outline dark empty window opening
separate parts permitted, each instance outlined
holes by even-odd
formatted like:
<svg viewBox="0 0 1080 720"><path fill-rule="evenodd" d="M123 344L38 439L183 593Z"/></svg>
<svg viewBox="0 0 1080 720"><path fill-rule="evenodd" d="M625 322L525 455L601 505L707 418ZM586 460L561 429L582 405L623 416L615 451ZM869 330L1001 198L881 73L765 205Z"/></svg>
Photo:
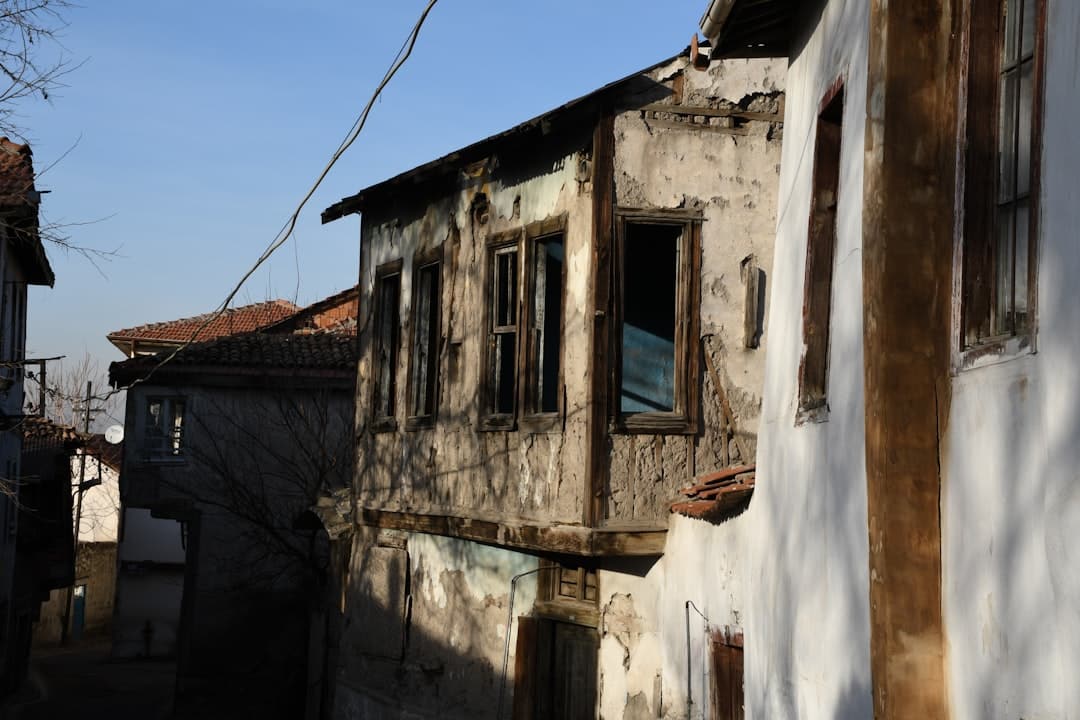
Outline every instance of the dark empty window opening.
<svg viewBox="0 0 1080 720"><path fill-rule="evenodd" d="M413 319L409 385L409 425L416 427L430 425L434 419L436 408L438 388L438 360L440 329L440 280L441 262L436 261L417 265L413 278Z"/></svg>
<svg viewBox="0 0 1080 720"><path fill-rule="evenodd" d="M803 320L804 353L801 366L799 407L802 412L826 407L826 389L828 368L830 316L835 247L842 132L843 90L841 85L826 102L818 118L814 160L811 205L807 250Z"/></svg>
<svg viewBox="0 0 1080 720"><path fill-rule="evenodd" d="M502 428L512 426L516 403L518 364L518 320L519 286L518 248L516 244L493 247L490 252L489 300L490 333L487 366L486 401L487 426Z"/></svg>
<svg viewBox="0 0 1080 720"><path fill-rule="evenodd" d="M375 295L376 303L374 360L373 419L373 429L386 429L392 425L395 414L396 380L400 327L399 305L400 291L400 261L380 269L376 279Z"/></svg>
<svg viewBox="0 0 1080 720"><path fill-rule="evenodd" d="M678 317L679 242L683 232L683 226L637 223L627 223L622 257L623 297L620 411L624 413L655 412L674 412L676 397L676 332Z"/></svg>
<svg viewBox="0 0 1080 720"><path fill-rule="evenodd" d="M687 434L697 432L698 340L700 214L692 210L678 209L634 210L617 210L615 261L615 308L616 325L613 348L618 356L613 368L612 419L618 431L657 434Z"/></svg>
<svg viewBox="0 0 1080 720"><path fill-rule="evenodd" d="M560 380L561 374L561 336L564 265L564 237L561 232L536 239L532 247L531 264L531 296L529 300L529 328L528 347L529 367L527 409L529 413L555 413L559 411Z"/></svg>

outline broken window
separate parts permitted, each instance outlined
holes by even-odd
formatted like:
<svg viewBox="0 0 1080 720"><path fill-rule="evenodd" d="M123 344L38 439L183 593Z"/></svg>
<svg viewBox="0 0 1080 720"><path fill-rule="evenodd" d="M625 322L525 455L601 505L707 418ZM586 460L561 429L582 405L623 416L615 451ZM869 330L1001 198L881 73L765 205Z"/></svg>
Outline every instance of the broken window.
<svg viewBox="0 0 1080 720"><path fill-rule="evenodd" d="M434 423L438 389L438 361L440 330L440 313L441 263L436 254L417 261L413 271L412 336L410 359L408 429L430 426Z"/></svg>
<svg viewBox="0 0 1080 720"><path fill-rule="evenodd" d="M624 215L619 225L618 259L619 307L618 417L621 429L648 432L693 432L697 397L694 392L697 363L697 266L699 226L697 222L660 214L655 216Z"/></svg>
<svg viewBox="0 0 1080 720"><path fill-rule="evenodd" d="M524 406L526 415L559 413L561 405L561 348L565 258L564 219L558 219L537 224L527 230L527 264L528 272L526 296L526 369ZM553 227L561 228L556 232L550 232Z"/></svg>
<svg viewBox="0 0 1080 720"><path fill-rule="evenodd" d="M401 260L382 266L377 270L374 297L375 301L372 412L372 429L376 431L395 428L396 373L397 369L400 326L399 306L400 294Z"/></svg>
<svg viewBox="0 0 1080 720"><path fill-rule="evenodd" d="M152 397L147 399L143 439L143 453L145 458L155 460L177 458L182 455L186 400L182 397Z"/></svg>
<svg viewBox="0 0 1080 720"><path fill-rule="evenodd" d="M800 369L799 412L812 411L827 408L826 393L828 365L830 320L841 151L843 104L844 95L842 86L838 86L825 100L817 121L805 278L803 318L803 355Z"/></svg>
<svg viewBox="0 0 1080 720"><path fill-rule="evenodd" d="M513 233L513 244L508 244L505 237L496 245L489 248L488 306L489 330L484 404L485 414L482 425L489 429L509 429L513 427L517 389L519 274L518 233Z"/></svg>
<svg viewBox="0 0 1080 720"><path fill-rule="evenodd" d="M743 634L725 630L711 632L710 639L711 706L712 710L711 717L717 720L741 720L745 717L744 702Z"/></svg>
<svg viewBox="0 0 1080 720"><path fill-rule="evenodd" d="M963 245L962 348L999 344L1013 337L1029 339L1033 323L1037 221L1037 194L1040 147L1044 0L979 0L971 5L966 122L965 199L965 223Z"/></svg>

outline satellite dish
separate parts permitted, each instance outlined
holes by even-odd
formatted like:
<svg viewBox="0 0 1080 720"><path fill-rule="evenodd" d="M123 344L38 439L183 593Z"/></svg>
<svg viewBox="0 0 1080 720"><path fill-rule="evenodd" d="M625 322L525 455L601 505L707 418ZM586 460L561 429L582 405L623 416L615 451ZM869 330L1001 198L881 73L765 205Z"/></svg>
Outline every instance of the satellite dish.
<svg viewBox="0 0 1080 720"><path fill-rule="evenodd" d="M111 444L118 444L124 439L124 430L123 425L118 425L113 425L107 428L104 434L105 441Z"/></svg>

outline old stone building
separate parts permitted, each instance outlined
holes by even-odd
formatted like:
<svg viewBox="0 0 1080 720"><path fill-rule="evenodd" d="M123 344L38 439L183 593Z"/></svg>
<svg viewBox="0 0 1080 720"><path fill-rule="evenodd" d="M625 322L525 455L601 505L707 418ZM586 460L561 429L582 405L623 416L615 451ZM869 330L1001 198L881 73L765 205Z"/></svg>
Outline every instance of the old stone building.
<svg viewBox="0 0 1080 720"><path fill-rule="evenodd" d="M353 518L353 546L342 598L345 622L338 673L336 717L350 717L680 717L711 702L713 656L741 663L743 534L738 515L751 492L767 333L764 324L773 246L784 98L784 63L739 59L698 70L688 51L504 132L357 193L325 210L324 222L361 213L361 265L354 499L341 499L339 517ZM715 702L731 705L742 688L730 684ZM691 606L713 622L687 624Z"/></svg>

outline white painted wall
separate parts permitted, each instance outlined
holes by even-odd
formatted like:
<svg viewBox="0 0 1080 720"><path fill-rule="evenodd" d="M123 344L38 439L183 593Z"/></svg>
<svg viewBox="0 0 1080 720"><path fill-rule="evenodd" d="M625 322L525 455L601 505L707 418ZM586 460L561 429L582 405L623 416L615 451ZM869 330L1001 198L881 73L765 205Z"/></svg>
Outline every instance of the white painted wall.
<svg viewBox="0 0 1080 720"><path fill-rule="evenodd" d="M380 632L357 620L360 616L350 606L342 638L334 716L341 718L370 717L496 717L510 608L511 582L516 575L537 569L539 560L529 555L467 541L425 534L399 534L406 543L410 584L408 640L404 662L394 660L401 650L394 630L383 635L384 647L370 642L370 635ZM359 597L378 598L379 607L367 608L363 617L378 618L395 627L407 601L396 578L390 578L385 564L371 562L377 531L365 531L356 538L348 581L351 604ZM511 716L518 616L530 614L536 597L537 575L533 573L519 579L514 595L502 718Z"/></svg>
<svg viewBox="0 0 1080 720"><path fill-rule="evenodd" d="M174 520L152 518L148 509L124 507L122 536L118 545L118 566L113 625L113 658L130 658L150 655L155 657L175 655L184 582L185 549L182 543L180 523Z"/></svg>
<svg viewBox="0 0 1080 720"><path fill-rule="evenodd" d="M1080 153L1074 125L1080 110L1077 40L1080 35L1080 4L1066 0L1048 0L1043 166L1039 244L1038 353L959 373L955 379L945 449L943 503L943 585L952 717L958 720L992 717L1062 720L1080 718L1080 536L1080 377L1076 370L1080 349L1080 306L1075 297L1076 278L1080 276L1080 246L1076 238L1080 209L1075 196Z"/></svg>
<svg viewBox="0 0 1080 720"><path fill-rule="evenodd" d="M747 527L745 622L746 701L748 717L844 720L871 717L868 545L864 434L862 338L861 210L868 25L868 2L831 1L804 21L805 37L796 38L787 77L787 96L776 240L770 299L769 337L755 495L747 513L738 520ZM802 309L816 117L825 91L840 77L846 77L841 168L830 336L827 416L821 421L796 425L799 365L803 350Z"/></svg>
<svg viewBox="0 0 1080 720"><path fill-rule="evenodd" d="M101 463L91 454L87 454L85 465L85 477L87 481L100 477L101 484L90 488L84 492L78 538L79 542L116 542L118 538L118 531L120 512L119 473L105 463ZM71 459L72 477L76 483L80 477L81 455L82 451L78 451ZM78 509L73 502L73 513Z"/></svg>
<svg viewBox="0 0 1080 720"><path fill-rule="evenodd" d="M124 507L124 521L123 536L118 549L120 561L171 563L184 563L186 552L182 544L181 533L181 525L178 521L153 518L147 509Z"/></svg>
<svg viewBox="0 0 1080 720"><path fill-rule="evenodd" d="M601 615L600 675L601 681L600 718L622 718L628 705L645 703L650 717L680 718L685 717L708 718L710 672L706 639L711 629L741 628L745 618L747 526L743 516L718 526L674 515L670 524L664 557L654 562L643 560L628 561L598 572ZM686 621L687 601L691 601L689 634ZM687 644L691 657L687 665Z"/></svg>

